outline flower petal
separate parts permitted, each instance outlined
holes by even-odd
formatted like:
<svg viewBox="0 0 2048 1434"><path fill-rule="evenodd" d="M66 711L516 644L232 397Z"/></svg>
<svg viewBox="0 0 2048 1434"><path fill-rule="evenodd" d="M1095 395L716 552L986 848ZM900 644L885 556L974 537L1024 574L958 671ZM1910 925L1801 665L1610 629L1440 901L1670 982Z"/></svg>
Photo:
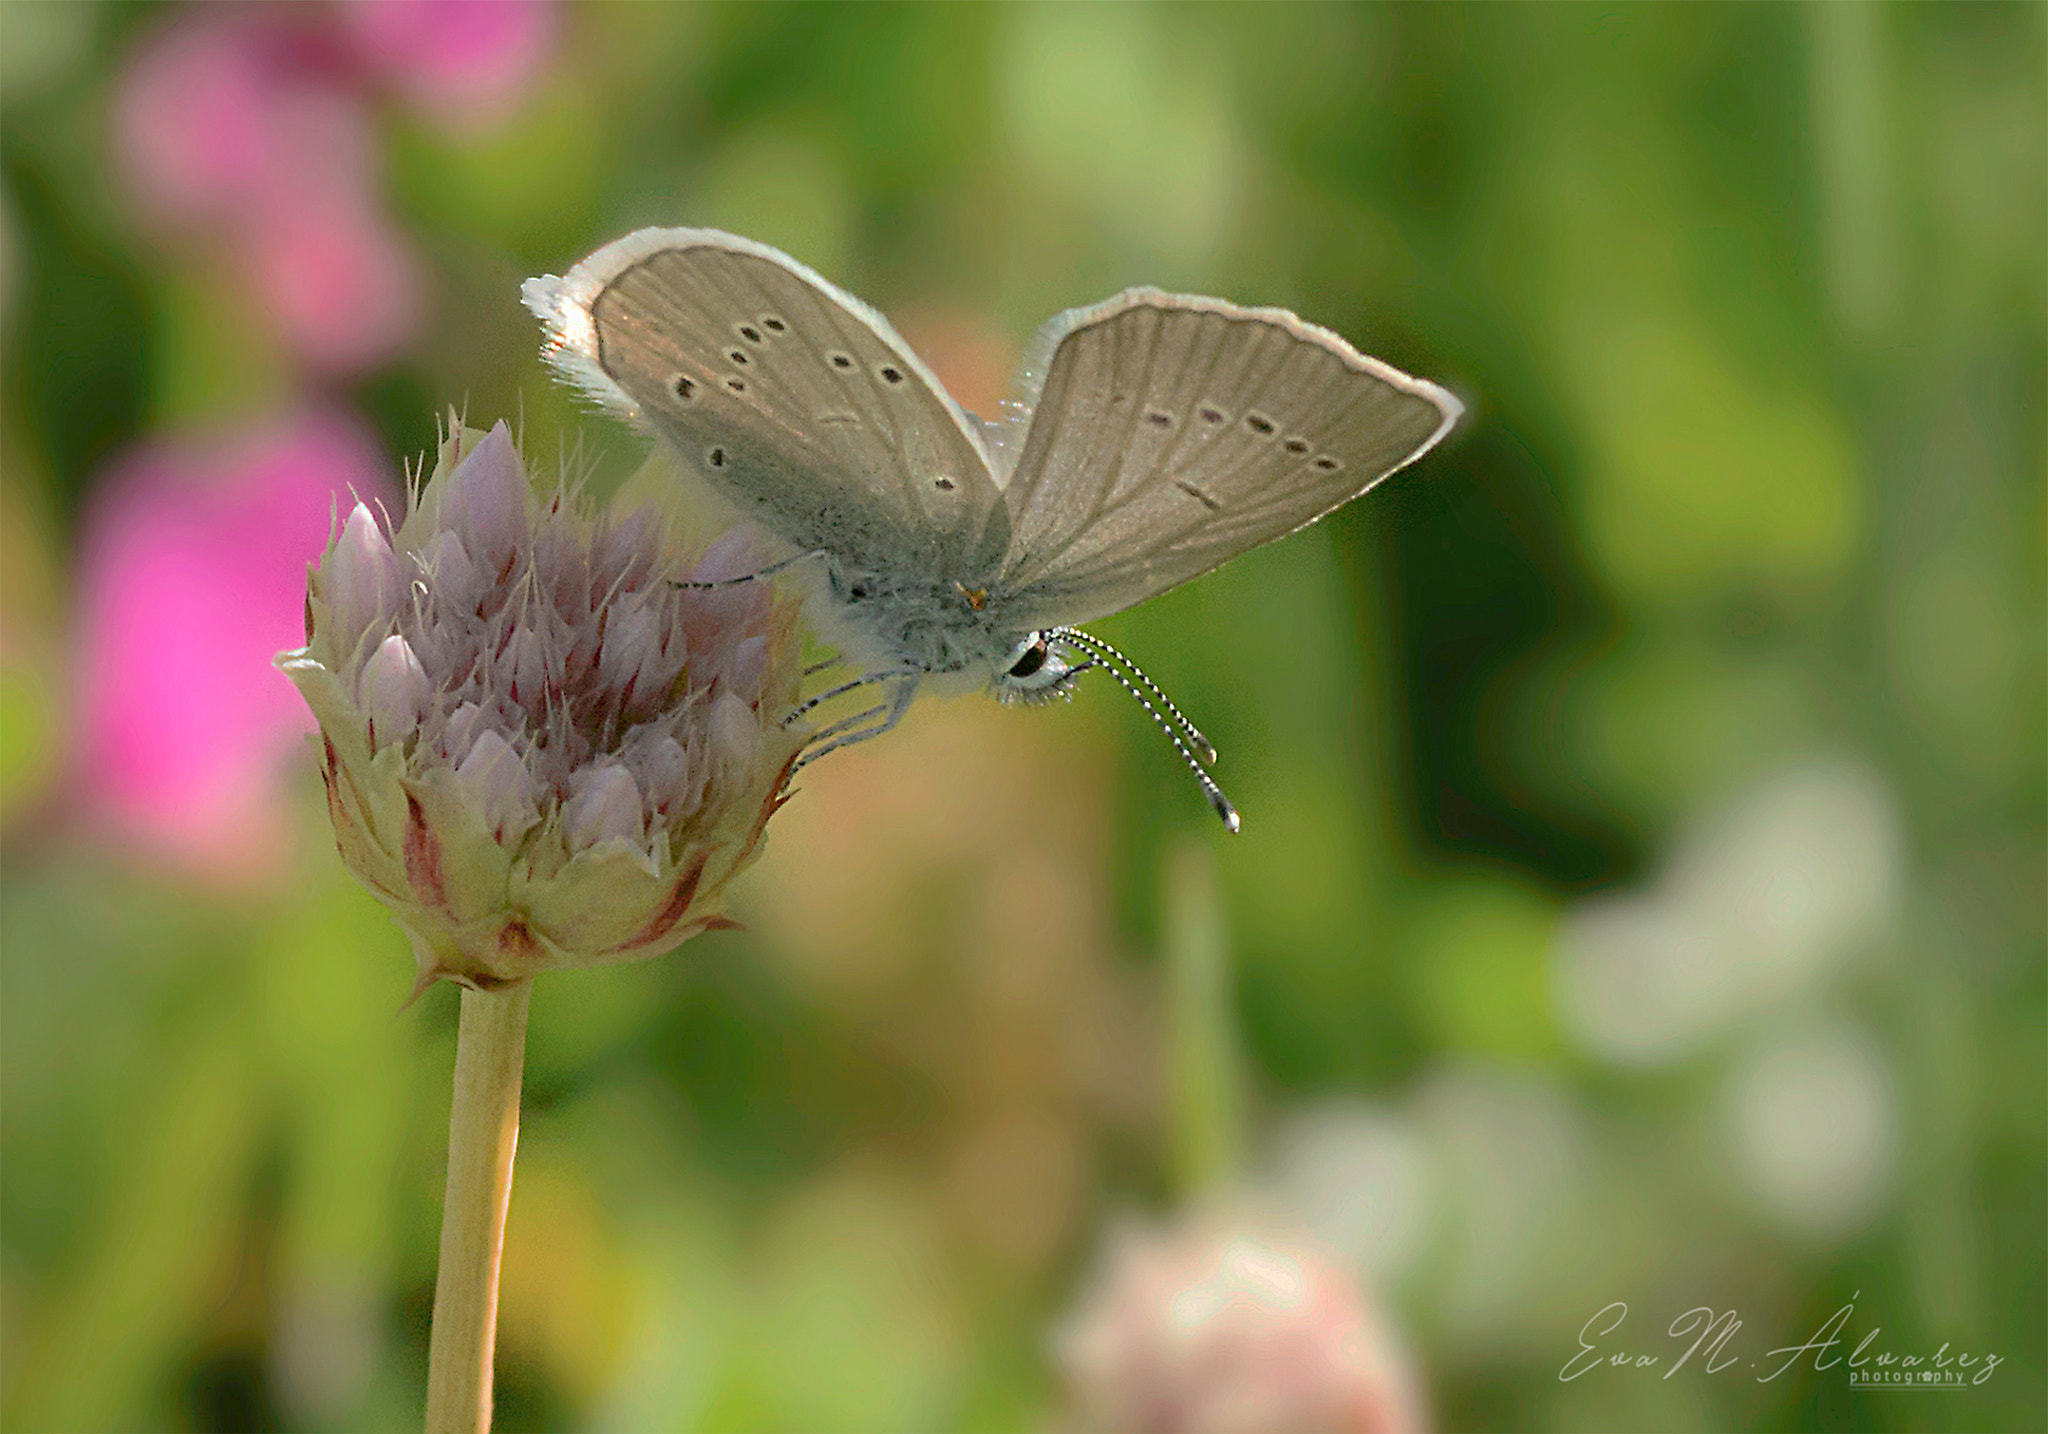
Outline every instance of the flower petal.
<svg viewBox="0 0 2048 1434"><path fill-rule="evenodd" d="M509 428L501 421L466 455L444 481L439 516L443 527L459 536L468 555L481 566L486 580L494 582L507 574L514 554L529 536L527 509L531 491L526 472L512 443Z"/></svg>
<svg viewBox="0 0 2048 1434"><path fill-rule="evenodd" d="M417 656L403 638L395 634L384 639L365 664L359 687L358 704L367 719L372 748L405 742L417 729L431 699L431 684Z"/></svg>
<svg viewBox="0 0 2048 1434"><path fill-rule="evenodd" d="M528 773L520 756L498 731L488 729L480 732L469 753L455 769L455 779L470 803L472 813L500 845L509 845L526 832L538 818L529 791Z"/></svg>
<svg viewBox="0 0 2048 1434"><path fill-rule="evenodd" d="M352 651L351 636L377 635L395 616L404 591L404 572L368 505L359 501L353 508L336 543L321 565L322 589L337 627L338 653Z"/></svg>
<svg viewBox="0 0 2048 1434"><path fill-rule="evenodd" d="M620 839L638 846L645 838L641 794L630 772L618 762L579 771L572 780L572 795L563 815L571 852L584 850L608 839Z"/></svg>

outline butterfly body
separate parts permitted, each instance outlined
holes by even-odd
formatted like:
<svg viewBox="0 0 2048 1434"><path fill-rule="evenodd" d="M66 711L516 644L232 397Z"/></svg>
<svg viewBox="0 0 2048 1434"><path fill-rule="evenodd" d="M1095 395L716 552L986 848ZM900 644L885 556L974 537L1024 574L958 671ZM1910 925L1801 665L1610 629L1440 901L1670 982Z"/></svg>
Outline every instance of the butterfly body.
<svg viewBox="0 0 2048 1434"><path fill-rule="evenodd" d="M1019 635L1005 631L1001 611L973 595L986 590L967 588L962 579L940 575L905 580L900 574L842 567L829 561L824 585L845 632L835 634L842 648L860 652L863 662L899 665L935 679L965 673L984 683L992 679L994 665L1018 643Z"/></svg>
<svg viewBox="0 0 2048 1434"><path fill-rule="evenodd" d="M1139 288L1055 317L1031 343L1005 416L988 422L962 410L880 314L779 251L717 230L644 229L603 248L563 276L528 280L524 297L548 327L550 360L595 397L653 427L727 500L800 553L817 554L826 625L869 670L861 680L896 684L884 722L841 745L892 725L921 683L986 687L1007 701L1061 695L1107 648L1071 626L1124 609L1317 519L1426 452L1454 423L1460 405L1444 390L1360 354L1338 336L1285 312Z"/></svg>

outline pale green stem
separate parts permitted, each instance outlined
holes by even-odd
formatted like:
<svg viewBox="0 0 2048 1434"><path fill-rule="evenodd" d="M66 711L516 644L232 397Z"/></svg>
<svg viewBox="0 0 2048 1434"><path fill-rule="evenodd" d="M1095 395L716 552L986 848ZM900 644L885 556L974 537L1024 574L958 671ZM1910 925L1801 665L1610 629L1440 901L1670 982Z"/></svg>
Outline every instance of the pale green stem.
<svg viewBox="0 0 2048 1434"><path fill-rule="evenodd" d="M431 1339L425 1427L427 1434L484 1434L491 1426L493 1358L501 1255L517 1139L520 1096L531 981L524 981L496 992L462 989L451 1114L448 1168Z"/></svg>
<svg viewBox="0 0 2048 1434"><path fill-rule="evenodd" d="M1182 1202L1192 1201L1226 1186L1240 1173L1244 1141L1243 1076L1235 1029L1231 967L1213 849L1206 843L1191 840L1171 848L1166 861L1163 921L1167 973L1173 1184Z"/></svg>

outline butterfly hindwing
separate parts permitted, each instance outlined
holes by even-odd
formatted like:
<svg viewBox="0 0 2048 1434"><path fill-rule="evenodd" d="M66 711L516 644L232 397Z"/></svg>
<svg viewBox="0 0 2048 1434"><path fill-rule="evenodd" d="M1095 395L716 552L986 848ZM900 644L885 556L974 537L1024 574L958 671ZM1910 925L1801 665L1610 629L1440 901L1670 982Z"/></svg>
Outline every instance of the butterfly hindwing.
<svg viewBox="0 0 2048 1434"><path fill-rule="evenodd" d="M1131 606L1323 516L1427 451L1450 427L1461 407L1447 391L1360 354L1342 339L1281 310L1244 308L1213 299L1132 290L1093 308L1070 311L1042 329L1025 364L1024 388L1035 399L1019 459L1004 491L1012 533L998 586L1008 614L1023 626L1081 622Z"/></svg>

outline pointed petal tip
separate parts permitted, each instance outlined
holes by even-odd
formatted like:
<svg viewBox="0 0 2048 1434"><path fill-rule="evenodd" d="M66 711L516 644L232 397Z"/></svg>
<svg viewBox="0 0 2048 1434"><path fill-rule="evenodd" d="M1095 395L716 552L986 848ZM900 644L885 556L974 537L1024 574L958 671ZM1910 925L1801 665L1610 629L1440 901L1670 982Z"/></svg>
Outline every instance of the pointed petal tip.
<svg viewBox="0 0 2048 1434"><path fill-rule="evenodd" d="M422 967L410 992L394 1014L402 1013L416 1003L421 996L446 974L437 967Z"/></svg>

